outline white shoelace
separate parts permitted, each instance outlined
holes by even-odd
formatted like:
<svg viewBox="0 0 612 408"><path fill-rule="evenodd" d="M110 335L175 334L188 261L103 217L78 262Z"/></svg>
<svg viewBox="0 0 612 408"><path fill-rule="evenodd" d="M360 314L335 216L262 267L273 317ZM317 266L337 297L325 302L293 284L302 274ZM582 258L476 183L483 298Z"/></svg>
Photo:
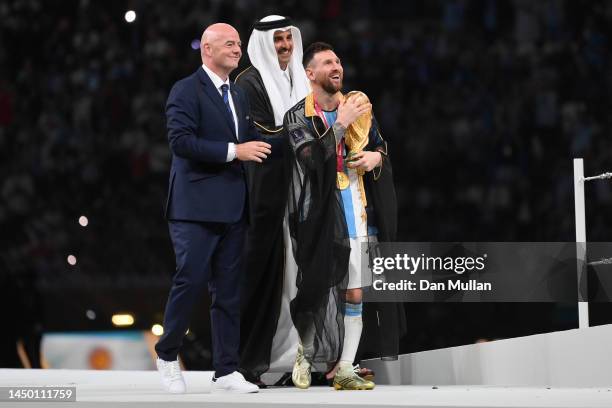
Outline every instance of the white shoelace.
<svg viewBox="0 0 612 408"><path fill-rule="evenodd" d="M310 362L309 362L303 355L298 357L298 361L297 361L300 374L306 374L310 372L311 366Z"/></svg>

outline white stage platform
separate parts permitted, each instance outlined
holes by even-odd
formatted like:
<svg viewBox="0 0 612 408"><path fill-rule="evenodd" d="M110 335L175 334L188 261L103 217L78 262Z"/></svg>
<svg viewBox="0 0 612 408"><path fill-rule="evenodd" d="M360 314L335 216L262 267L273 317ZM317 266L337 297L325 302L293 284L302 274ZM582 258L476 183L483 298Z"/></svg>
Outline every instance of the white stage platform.
<svg viewBox="0 0 612 408"><path fill-rule="evenodd" d="M157 373L153 371L110 371L1 369L0 374L0 386L77 386L77 403L12 403L0 402L0 406L33 407L78 407L105 406L122 407L126 406L167 407L207 407L212 406L233 407L318 407L322 405L334 407L434 407L439 408L500 407L554 407L565 408L612 407L612 388L568 388L481 386L464 386L402 385L398 386L382 385L371 391L336 391L330 387L313 387L307 391L294 388L269 388L252 395L208 394L212 372L185 372L188 393L183 395L170 395L161 390Z"/></svg>
<svg viewBox="0 0 612 408"><path fill-rule="evenodd" d="M600 326L535 335L402 355L395 361L370 360L362 364L376 371L378 383L397 385L405 384L418 385L436 384L441 385L467 385L531 387L535 386L568 387L601 387L606 389L612 386L612 325Z"/></svg>

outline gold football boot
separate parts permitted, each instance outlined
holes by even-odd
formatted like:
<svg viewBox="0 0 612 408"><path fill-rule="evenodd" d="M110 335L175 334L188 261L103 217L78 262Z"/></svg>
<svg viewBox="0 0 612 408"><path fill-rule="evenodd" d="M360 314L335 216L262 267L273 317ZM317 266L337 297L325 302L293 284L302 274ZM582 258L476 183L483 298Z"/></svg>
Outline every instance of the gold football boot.
<svg viewBox="0 0 612 408"><path fill-rule="evenodd" d="M296 387L302 389L306 389L310 387L311 383L311 364L305 356L302 344L301 343L298 345L298 349L295 362L292 373L292 381Z"/></svg>
<svg viewBox="0 0 612 408"><path fill-rule="evenodd" d="M333 385L336 390L371 390L375 388L375 383L371 381L366 380L358 375L350 364L345 365L341 365L339 369L334 378Z"/></svg>
<svg viewBox="0 0 612 408"><path fill-rule="evenodd" d="M375 374L374 371L368 368L362 367L361 368L359 364L353 366L355 373L365 380L370 381L374 381Z"/></svg>

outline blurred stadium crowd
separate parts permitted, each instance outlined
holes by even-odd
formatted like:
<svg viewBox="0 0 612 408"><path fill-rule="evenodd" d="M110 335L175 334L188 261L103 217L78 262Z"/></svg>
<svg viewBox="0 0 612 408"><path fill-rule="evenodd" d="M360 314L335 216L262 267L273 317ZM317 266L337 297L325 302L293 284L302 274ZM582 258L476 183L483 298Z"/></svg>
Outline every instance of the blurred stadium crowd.
<svg viewBox="0 0 612 408"><path fill-rule="evenodd" d="M577 0L438 0L416 1L328 0L301 2L293 0L175 1L5 0L0 5L0 247L2 279L15 279L18 287L34 286L42 291L55 287L167 287L174 263L162 208L166 193L169 158L165 129L164 102L174 81L193 72L201 62L192 42L210 22L227 21L239 29L244 45L244 66L250 23L268 14L291 15L302 30L305 45L318 39L334 44L345 68L345 90L359 89L369 94L393 159L399 202L400 240L412 241L574 241L572 157L584 157L587 175L609 171L611 83L612 2ZM445 341L462 343L466 329L449 329L444 341L431 337L423 327L458 324L448 305L415 305L411 314L422 339L410 339L415 348L426 348ZM608 241L612 192L609 183L598 182L587 189L587 232L589 240ZM541 319L526 331L573 325L572 316L548 304L541 307ZM462 304L463 310L499 317L499 310L515 309L500 304L489 311ZM509 312L508 322L473 336L499 337L517 312ZM136 10L137 20L129 25L123 17L127 9ZM86 229L76 222L82 214L90 219ZM78 262L72 267L65 260L72 253ZM533 310L530 304L520 314Z"/></svg>

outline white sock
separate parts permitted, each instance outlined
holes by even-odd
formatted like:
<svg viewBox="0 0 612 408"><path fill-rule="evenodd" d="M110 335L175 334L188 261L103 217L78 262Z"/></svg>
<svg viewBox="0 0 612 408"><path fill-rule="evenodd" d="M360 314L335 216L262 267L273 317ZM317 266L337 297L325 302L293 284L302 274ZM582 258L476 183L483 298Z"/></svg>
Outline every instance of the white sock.
<svg viewBox="0 0 612 408"><path fill-rule="evenodd" d="M362 303L357 304L345 303L344 330L345 330L343 348L339 364L339 368L341 369L348 366L352 369L352 365L356 355L360 340L363 326L362 315Z"/></svg>

